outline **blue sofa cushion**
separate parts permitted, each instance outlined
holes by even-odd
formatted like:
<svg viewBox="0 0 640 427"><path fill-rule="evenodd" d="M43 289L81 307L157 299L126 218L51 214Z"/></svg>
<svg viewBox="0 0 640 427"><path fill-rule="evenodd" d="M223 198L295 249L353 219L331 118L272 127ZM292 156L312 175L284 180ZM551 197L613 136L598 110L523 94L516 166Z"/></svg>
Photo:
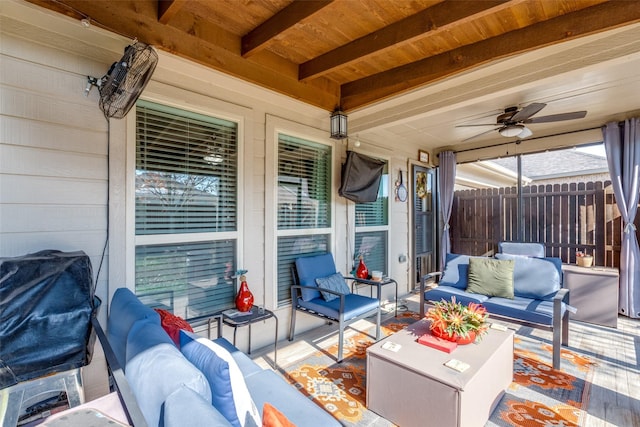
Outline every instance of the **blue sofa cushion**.
<svg viewBox="0 0 640 427"><path fill-rule="evenodd" d="M354 294L345 295L344 319L349 320L369 312L377 309L379 305L379 300L365 296ZM335 299L327 302L323 298L319 297L309 301L300 301L299 305L307 309L329 317L335 319L339 318L340 299Z"/></svg>
<svg viewBox="0 0 640 427"><path fill-rule="evenodd" d="M483 304L490 314L495 314L518 319L529 322L551 326L553 325L553 301L545 301L534 299L515 296L514 299L509 299L497 297L492 297ZM561 313L561 317L564 316L566 306L562 302Z"/></svg>
<svg viewBox="0 0 640 427"><path fill-rule="evenodd" d="M495 296L512 299L514 295L514 260L502 260L487 258L469 258L468 283L466 292L490 296Z"/></svg>
<svg viewBox="0 0 640 427"><path fill-rule="evenodd" d="M247 386L258 408L263 411L264 403L269 403L282 412L287 418L287 419L298 427L316 427L320 426L324 427L341 426L339 422L327 412L313 402L310 397L307 397L290 384L284 382L280 376L271 370L263 370L263 371L246 379Z"/></svg>
<svg viewBox="0 0 640 427"><path fill-rule="evenodd" d="M159 324L143 319L133 325L127 339L127 366L125 375L147 424L152 427L161 426L163 422L162 412L163 404L169 395L183 386L189 387L204 398L207 402L211 402L211 391L205 376L188 361L183 356ZM162 337L157 330L158 328L167 338Z"/></svg>
<svg viewBox="0 0 640 427"><path fill-rule="evenodd" d="M425 300L432 301L450 300L452 296L455 296L457 301L465 305L469 304L471 302L482 304L490 298L484 295L469 293L461 289L449 286L440 286L440 285L435 288L425 291Z"/></svg>
<svg viewBox="0 0 640 427"><path fill-rule="evenodd" d="M326 277L316 278L315 280L317 284L320 289L325 289L338 292L342 294L349 294L350 290L343 276L339 273L336 273ZM330 301L334 299L339 298L339 296L328 292L324 292L321 290L320 292L322 296L326 301Z"/></svg>
<svg viewBox="0 0 640 427"><path fill-rule="evenodd" d="M539 243L510 242L499 242L498 246L500 254L501 253L514 255L518 255L534 257L545 257L545 248L543 244Z"/></svg>
<svg viewBox="0 0 640 427"><path fill-rule="evenodd" d="M149 319L160 325L160 316L155 311L141 303L137 297L127 288L118 288L115 292L110 305L110 310L107 325L107 336L118 361L123 369L126 365L126 345L128 333L135 322L141 319Z"/></svg>
<svg viewBox="0 0 640 427"><path fill-rule="evenodd" d="M550 300L561 287L561 268L562 266L560 258L535 258L515 255L501 254L496 254L496 259L503 260L512 260L515 262L513 275L514 283L514 294L521 297L545 300Z"/></svg>
<svg viewBox="0 0 640 427"><path fill-rule="evenodd" d="M257 427L261 426L260 414L248 390L241 371L230 353L220 346L205 338L201 338L192 333L181 331L180 336L181 350L185 357L207 377L211 391L211 401L214 407L235 427Z"/></svg>
<svg viewBox="0 0 640 427"><path fill-rule="evenodd" d="M175 344L171 338L162 327L161 325L156 324L153 320L147 319L142 319L136 322L135 322L129 333L126 349L126 360L127 362L142 352L159 344L167 344L175 346ZM132 332L136 336L133 340ZM144 333L140 333L139 330L144 330Z"/></svg>
<svg viewBox="0 0 640 427"><path fill-rule="evenodd" d="M448 253L446 256L446 262L443 274L439 281L439 285L452 287L464 290L467 288L468 278L469 255L461 255Z"/></svg>
<svg viewBox="0 0 640 427"><path fill-rule="evenodd" d="M320 255L297 258L295 261L296 269L300 285L317 288L316 278L329 276L337 272L332 253L327 253ZM303 301L309 301L321 296L319 290L311 289L302 289L301 293Z"/></svg>
<svg viewBox="0 0 640 427"><path fill-rule="evenodd" d="M204 426L231 427L231 424L225 419L223 415L201 396L186 386L182 386L168 396L164 404L164 427L184 427L187 419L189 425L196 426Z"/></svg>

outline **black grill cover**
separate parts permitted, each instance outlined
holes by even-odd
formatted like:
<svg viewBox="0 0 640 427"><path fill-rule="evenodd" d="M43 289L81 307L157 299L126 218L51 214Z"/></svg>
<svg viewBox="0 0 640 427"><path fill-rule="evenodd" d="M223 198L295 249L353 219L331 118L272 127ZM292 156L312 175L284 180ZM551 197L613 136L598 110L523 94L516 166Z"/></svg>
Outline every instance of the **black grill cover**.
<svg viewBox="0 0 640 427"><path fill-rule="evenodd" d="M95 315L100 301L95 299L90 258L83 252L66 252L48 250L15 258L0 258L0 389L45 375L77 368L90 362L93 337L90 322L91 316Z"/></svg>
<svg viewBox="0 0 640 427"><path fill-rule="evenodd" d="M342 181L339 190L339 195L357 203L375 202L377 198L380 182L385 163L383 161L366 156L352 151L347 151L347 159L342 169Z"/></svg>

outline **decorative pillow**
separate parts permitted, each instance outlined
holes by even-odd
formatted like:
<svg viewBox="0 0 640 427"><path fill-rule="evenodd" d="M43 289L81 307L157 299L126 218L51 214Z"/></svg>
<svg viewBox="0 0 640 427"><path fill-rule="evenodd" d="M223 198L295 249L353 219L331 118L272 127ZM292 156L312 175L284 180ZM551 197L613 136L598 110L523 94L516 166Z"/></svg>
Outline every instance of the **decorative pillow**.
<svg viewBox="0 0 640 427"><path fill-rule="evenodd" d="M272 405L268 403L264 403L263 408L263 414L262 427L296 427L295 424L291 423L285 416Z"/></svg>
<svg viewBox="0 0 640 427"><path fill-rule="evenodd" d="M188 360L206 376L211 389L211 398L213 406L235 427L259 427L261 423L260 415L248 390L241 371L230 353L221 346L207 339L199 337L192 333L180 331L181 351Z"/></svg>
<svg viewBox="0 0 640 427"><path fill-rule="evenodd" d="M350 290L343 276L339 273L336 273L329 276L315 279L317 284L320 289L326 289L338 292L342 294L349 294ZM326 301L330 301L334 299L339 298L337 295L327 292L320 291L322 296Z"/></svg>
<svg viewBox="0 0 640 427"><path fill-rule="evenodd" d="M178 348L180 344L179 330L183 329L190 332L193 332L191 325L184 319L166 310L157 308L153 310L155 310L160 316L162 328L164 329L171 338Z"/></svg>
<svg viewBox="0 0 640 427"><path fill-rule="evenodd" d="M511 260L499 260L487 258L469 258L468 285L465 291L472 293L506 298L510 299L514 299L514 289L513 274L515 261Z"/></svg>
<svg viewBox="0 0 640 427"><path fill-rule="evenodd" d="M468 270L470 256L448 253L446 256L446 262L442 277L439 281L439 285L444 286L449 286L464 290L467 288Z"/></svg>

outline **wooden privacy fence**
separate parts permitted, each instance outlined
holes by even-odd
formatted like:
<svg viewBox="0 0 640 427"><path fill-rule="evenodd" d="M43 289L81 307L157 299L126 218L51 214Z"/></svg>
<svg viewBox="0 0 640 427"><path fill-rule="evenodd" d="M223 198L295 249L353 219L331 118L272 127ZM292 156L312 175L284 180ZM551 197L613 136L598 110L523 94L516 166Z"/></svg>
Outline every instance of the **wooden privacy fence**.
<svg viewBox="0 0 640 427"><path fill-rule="evenodd" d="M619 263L622 221L614 197L610 181L598 182L533 185L522 187L522 213L518 213L518 196L516 187L455 191L450 224L452 243L452 252L473 255L491 255L497 252L497 243L503 241L542 242L546 248L546 255L559 257L566 263L575 263L575 252L582 251L594 256L594 265L618 267ZM522 238L518 237L518 215L522 218L521 228ZM640 231L640 215L636 215L636 228Z"/></svg>

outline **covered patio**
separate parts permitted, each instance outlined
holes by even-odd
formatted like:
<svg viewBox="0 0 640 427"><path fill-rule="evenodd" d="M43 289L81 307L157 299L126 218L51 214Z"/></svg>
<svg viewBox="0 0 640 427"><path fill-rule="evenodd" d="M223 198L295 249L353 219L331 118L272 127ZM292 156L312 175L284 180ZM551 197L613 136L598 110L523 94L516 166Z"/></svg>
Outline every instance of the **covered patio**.
<svg viewBox="0 0 640 427"><path fill-rule="evenodd" d="M469 255L487 254L489 250L472 251L460 224L445 220L443 186L447 175L444 159L452 155L449 166L468 167L465 183L480 181L479 161L513 158L605 142L606 130L640 115L640 9L634 1L388 1L366 0L330 1L140 0L105 2L58 0L7 0L0 2L0 258L16 257L48 249L85 252L91 261L95 294L103 302L97 316L105 331L114 293L123 287L132 291L147 307L164 309L193 323L197 333L208 334L210 315L234 308L240 270L244 272L256 305L288 326L292 311L291 266L297 256L332 252L338 273L352 275L362 255L370 271L377 270L397 282L397 301L393 286L381 287L383 309L400 307L418 313L416 289L423 275L440 269L446 252L459 249ZM605 232L618 237L603 245L595 241L587 249L598 255L596 265L616 268L625 276L617 329L571 321L570 349L590 357L596 365L583 425L640 425L640 395L635 383L640 382L640 291L638 263L626 265L612 259L632 252L632 236L639 236L632 179L621 178L640 149L609 143L611 182L632 182L602 195L610 211L616 200L628 201ZM123 119L110 118L101 110L101 94L91 80L105 75L134 40L153 47L159 58L150 80ZM276 372L286 379L288 366L307 357L306 348L320 335L335 340L323 320L303 315L297 319L298 337L289 344L286 326L276 329L278 349ZM344 176L342 168L351 151L381 164L376 201L358 204L340 194ZM273 323L267 320L253 324L252 358L272 370ZM98 350L86 375L85 390L87 401L108 393L105 362ZM236 338L241 351L247 351L248 329L223 327L223 337ZM331 137L332 116L338 111L347 116L347 134ZM507 240L539 241L555 248L544 236L513 232ZM574 264L576 247L570 243L562 261ZM511 217L525 219L515 199ZM542 342L551 340L544 330L531 335ZM507 179L527 185L517 171ZM534 230L521 222L512 229ZM365 287L355 292L370 295Z"/></svg>

